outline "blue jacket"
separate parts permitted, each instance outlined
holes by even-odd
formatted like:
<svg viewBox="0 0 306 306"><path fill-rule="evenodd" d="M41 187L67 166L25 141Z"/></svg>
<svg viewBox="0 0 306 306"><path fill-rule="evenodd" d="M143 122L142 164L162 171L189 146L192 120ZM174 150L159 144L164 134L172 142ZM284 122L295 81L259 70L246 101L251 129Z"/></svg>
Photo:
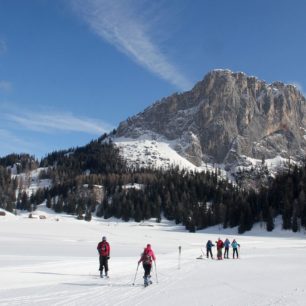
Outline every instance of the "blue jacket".
<svg viewBox="0 0 306 306"><path fill-rule="evenodd" d="M238 245L240 248L240 244L239 244L235 241L233 241L232 244L231 244L234 249L238 248Z"/></svg>
<svg viewBox="0 0 306 306"><path fill-rule="evenodd" d="M211 240L209 240L206 245L207 250L208 249L211 249L214 245Z"/></svg>
<svg viewBox="0 0 306 306"><path fill-rule="evenodd" d="M224 242L224 246L225 248L229 248L230 244L230 242L227 238Z"/></svg>

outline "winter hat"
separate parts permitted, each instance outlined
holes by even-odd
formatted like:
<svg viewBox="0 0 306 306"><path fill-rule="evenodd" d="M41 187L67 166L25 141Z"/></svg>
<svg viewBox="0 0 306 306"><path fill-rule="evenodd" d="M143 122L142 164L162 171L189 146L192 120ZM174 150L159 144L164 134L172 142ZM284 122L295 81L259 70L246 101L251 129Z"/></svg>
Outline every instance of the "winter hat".
<svg viewBox="0 0 306 306"><path fill-rule="evenodd" d="M151 244L147 244L147 248L151 248Z"/></svg>
<svg viewBox="0 0 306 306"><path fill-rule="evenodd" d="M102 241L106 241L106 237L104 235L102 238Z"/></svg>

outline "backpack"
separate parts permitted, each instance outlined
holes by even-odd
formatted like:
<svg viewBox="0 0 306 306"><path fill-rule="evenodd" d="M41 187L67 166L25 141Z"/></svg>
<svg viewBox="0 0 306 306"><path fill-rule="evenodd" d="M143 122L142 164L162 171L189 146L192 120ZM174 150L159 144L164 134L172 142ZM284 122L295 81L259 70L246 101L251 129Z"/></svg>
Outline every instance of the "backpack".
<svg viewBox="0 0 306 306"><path fill-rule="evenodd" d="M107 256L108 254L107 250L108 250L107 244L106 242L102 242L99 249L99 252L101 256Z"/></svg>
<svg viewBox="0 0 306 306"><path fill-rule="evenodd" d="M217 243L217 247L219 248L223 248L224 245L222 240L219 240Z"/></svg>
<svg viewBox="0 0 306 306"><path fill-rule="evenodd" d="M151 264L152 258L151 260L151 256L148 252L144 252L143 255L143 263L146 264Z"/></svg>

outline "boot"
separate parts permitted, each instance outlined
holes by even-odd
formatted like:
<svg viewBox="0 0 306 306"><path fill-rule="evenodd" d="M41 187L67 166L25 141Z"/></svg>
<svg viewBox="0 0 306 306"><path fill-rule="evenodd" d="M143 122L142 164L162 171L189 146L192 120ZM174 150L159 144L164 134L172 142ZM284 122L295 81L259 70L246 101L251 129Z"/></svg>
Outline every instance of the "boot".
<svg viewBox="0 0 306 306"><path fill-rule="evenodd" d="M152 284L153 283L151 279L151 275L149 275L148 278L148 284Z"/></svg>
<svg viewBox="0 0 306 306"><path fill-rule="evenodd" d="M142 277L144 278L144 285L145 287L148 286L148 277L146 276Z"/></svg>

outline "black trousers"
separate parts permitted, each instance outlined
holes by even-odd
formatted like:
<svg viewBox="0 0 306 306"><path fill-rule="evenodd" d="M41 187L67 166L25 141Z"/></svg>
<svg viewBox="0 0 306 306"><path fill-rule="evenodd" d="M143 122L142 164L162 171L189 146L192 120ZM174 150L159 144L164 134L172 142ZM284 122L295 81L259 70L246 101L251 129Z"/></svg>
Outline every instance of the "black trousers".
<svg viewBox="0 0 306 306"><path fill-rule="evenodd" d="M238 259L238 249L237 248L233 248L233 258L235 258L235 253L237 256Z"/></svg>
<svg viewBox="0 0 306 306"><path fill-rule="evenodd" d="M144 273L144 277L145 277L149 276L151 271L152 265L153 264L149 264L143 263Z"/></svg>
<svg viewBox="0 0 306 306"><path fill-rule="evenodd" d="M224 258L228 258L229 254L229 247L225 247L224 256Z"/></svg>
<svg viewBox="0 0 306 306"><path fill-rule="evenodd" d="M210 248L209 250L207 247L207 257L208 259L210 254L211 258L213 258L212 249Z"/></svg>
<svg viewBox="0 0 306 306"><path fill-rule="evenodd" d="M102 256L100 255L99 259L100 265L99 269L102 273L103 272L103 268L105 269L105 273L109 272L108 271L108 260L107 256Z"/></svg>

